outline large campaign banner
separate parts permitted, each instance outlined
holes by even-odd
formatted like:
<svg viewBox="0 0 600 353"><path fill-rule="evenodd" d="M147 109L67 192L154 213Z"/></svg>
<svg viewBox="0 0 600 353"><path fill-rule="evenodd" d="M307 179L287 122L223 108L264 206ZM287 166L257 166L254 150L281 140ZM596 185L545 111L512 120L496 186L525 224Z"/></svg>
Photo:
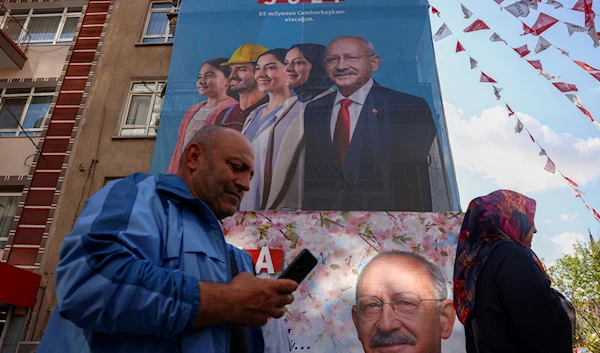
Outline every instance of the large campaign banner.
<svg viewBox="0 0 600 353"><path fill-rule="evenodd" d="M439 304L425 301L434 293L441 299L452 298L452 279L457 242L463 217L462 213L321 212L244 212L223 220L223 227L227 241L251 253L255 261L256 273L275 276L298 255L302 249L308 249L320 261L294 294L294 300L283 319L290 332L294 344L292 352L307 351L323 353L346 352L393 352L407 351L425 353L451 353L465 353L464 329L455 316L454 309L441 300ZM442 277L432 281L429 271L419 272L424 266L411 267L394 255L393 251L402 251L422 256L429 265L440 270ZM380 298L386 304L390 297L395 303L394 313L385 306L381 311L377 311L377 300L370 296ZM372 262L373 258L381 254L392 254ZM390 347L391 343L411 345ZM361 314L363 305L367 310ZM370 262L370 271L365 269Z"/></svg>
<svg viewBox="0 0 600 353"><path fill-rule="evenodd" d="M153 174L177 172L181 154L195 132L207 125L225 125L244 133L252 143L255 154L255 177L240 206L241 211L271 210L286 211L387 211L442 212L459 210L458 194L438 83L426 0L223 0L215 1L185 0L182 5L178 20L168 81L151 170Z"/></svg>

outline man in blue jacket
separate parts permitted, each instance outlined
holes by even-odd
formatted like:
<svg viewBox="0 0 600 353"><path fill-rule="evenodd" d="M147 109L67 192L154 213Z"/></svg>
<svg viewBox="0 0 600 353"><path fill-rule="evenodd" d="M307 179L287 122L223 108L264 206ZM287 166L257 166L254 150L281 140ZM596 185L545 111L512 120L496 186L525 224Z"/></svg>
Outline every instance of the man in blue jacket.
<svg viewBox="0 0 600 353"><path fill-rule="evenodd" d="M72 231L63 241L56 273L57 305L37 352L84 353L121 353L144 352L170 353L213 352L217 353L260 352L264 343L259 328L271 317L278 318L284 315L286 305L292 302L297 283L289 280L262 279L254 276L251 255L226 243L218 221L235 213L244 194L249 188L254 159L252 147L243 134L220 125L201 129L185 149L177 175L162 175L158 177L137 173L109 184L89 199Z"/></svg>

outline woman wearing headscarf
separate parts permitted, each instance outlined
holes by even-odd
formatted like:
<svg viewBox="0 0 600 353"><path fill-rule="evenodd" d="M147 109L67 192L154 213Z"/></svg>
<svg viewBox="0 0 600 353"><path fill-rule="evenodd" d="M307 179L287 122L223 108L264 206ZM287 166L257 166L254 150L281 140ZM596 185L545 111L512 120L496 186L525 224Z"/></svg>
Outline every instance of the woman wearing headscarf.
<svg viewBox="0 0 600 353"><path fill-rule="evenodd" d="M303 163L304 159L302 141L304 133L303 112L306 105L311 102L333 92L333 85L324 68L323 63L326 47L319 44L306 43L293 45L287 53L285 59L287 84L293 90L296 95L288 100L282 109L282 112L271 129L264 164L264 182L261 209L301 209Z"/></svg>
<svg viewBox="0 0 600 353"><path fill-rule="evenodd" d="M268 94L269 98L269 102L260 106L250 113L244 124L242 132L251 142L254 150L255 159L254 164L254 176L251 181L250 186L250 190L246 192L240 204L240 210L244 211L249 210L258 210L260 206L262 192L263 180L262 175L265 152L269 134L281 110L288 99L292 97L292 93L286 83L284 61L287 50L278 48L267 51L259 56L256 63L254 77L257 82L259 90Z"/></svg>
<svg viewBox="0 0 600 353"><path fill-rule="evenodd" d="M459 321L465 326L467 352L491 353L500 352L521 352L572 353L572 336L574 329L574 310L568 301L550 286L551 282L536 254L530 249L533 235L536 231L534 220L536 202L532 199L510 190L500 190L472 200L465 216L459 237L454 273L454 303Z"/></svg>
<svg viewBox="0 0 600 353"><path fill-rule="evenodd" d="M200 96L206 96L208 99L192 106L188 109L183 118L179 130L177 143L168 168L167 173L176 173L179 167L179 162L184 148L198 130L204 126L206 121L215 118L219 113L237 103L237 101L226 94L229 86L229 75L231 70L229 66L220 66L229 60L226 58L216 58L206 62L201 66L196 87Z"/></svg>

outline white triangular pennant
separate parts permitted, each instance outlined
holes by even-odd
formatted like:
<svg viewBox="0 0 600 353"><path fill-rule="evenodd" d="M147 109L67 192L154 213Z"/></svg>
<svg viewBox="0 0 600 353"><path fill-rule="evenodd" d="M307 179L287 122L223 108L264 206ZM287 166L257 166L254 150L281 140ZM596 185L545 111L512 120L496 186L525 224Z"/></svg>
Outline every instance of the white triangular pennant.
<svg viewBox="0 0 600 353"><path fill-rule="evenodd" d="M477 67L478 62L474 59L470 57L470 61L471 69L473 69Z"/></svg>
<svg viewBox="0 0 600 353"><path fill-rule="evenodd" d="M587 33L589 30L587 28L573 24L564 22L567 27L569 34L570 37L571 35L572 37L573 33L578 32Z"/></svg>
<svg viewBox="0 0 600 353"><path fill-rule="evenodd" d="M519 1L503 8L507 9L506 10L514 16L518 18L519 17L527 17L530 12L530 8L529 10L530 5L525 1Z"/></svg>
<svg viewBox="0 0 600 353"><path fill-rule="evenodd" d="M555 165L549 157L547 160L547 162L544 168L544 169L550 173L554 174L556 169Z"/></svg>
<svg viewBox="0 0 600 353"><path fill-rule="evenodd" d="M541 149L539 153L539 156L547 156L547 155L546 151L542 148L540 147Z"/></svg>
<svg viewBox="0 0 600 353"><path fill-rule="evenodd" d="M600 42L598 34L595 28L591 28L588 32L588 33L592 39L594 44L593 45L594 48L596 48L600 46Z"/></svg>
<svg viewBox="0 0 600 353"><path fill-rule="evenodd" d="M468 19L472 16L472 12L467 8L463 5L461 4L462 11L464 14L464 18Z"/></svg>
<svg viewBox="0 0 600 353"><path fill-rule="evenodd" d="M540 71L540 74L544 76L547 80L554 80L560 78L560 76L555 76L549 73L542 71Z"/></svg>
<svg viewBox="0 0 600 353"><path fill-rule="evenodd" d="M493 86L495 96L497 97L497 101L498 100L501 98L500 93L503 89L504 88L500 88Z"/></svg>
<svg viewBox="0 0 600 353"><path fill-rule="evenodd" d="M568 93L564 95L576 105L578 106L582 106L582 102L579 96L575 94L569 93Z"/></svg>
<svg viewBox="0 0 600 353"><path fill-rule="evenodd" d="M521 121L517 118L517 124L514 129L515 131L515 133L521 133L524 127L524 126Z"/></svg>
<svg viewBox="0 0 600 353"><path fill-rule="evenodd" d="M559 2L555 0L547 0L547 4L548 4L554 7L555 9L563 7L563 5Z"/></svg>
<svg viewBox="0 0 600 353"><path fill-rule="evenodd" d="M569 186L572 192L573 196L578 197L580 197L582 195L586 195L583 192L576 188L570 185Z"/></svg>
<svg viewBox="0 0 600 353"><path fill-rule="evenodd" d="M497 33L493 33L491 37L490 36L490 41L495 42L499 42L499 41L503 42L507 45L508 45L506 41L500 37Z"/></svg>
<svg viewBox="0 0 600 353"><path fill-rule="evenodd" d="M537 54L545 50L551 46L551 43L546 40L542 37L540 36L534 50L536 54Z"/></svg>
<svg viewBox="0 0 600 353"><path fill-rule="evenodd" d="M554 47L562 53L560 54L566 55L564 56L570 57L568 52L558 47Z"/></svg>
<svg viewBox="0 0 600 353"><path fill-rule="evenodd" d="M438 41L452 34L452 33L445 23L444 23L435 34L433 37L434 42L435 41Z"/></svg>

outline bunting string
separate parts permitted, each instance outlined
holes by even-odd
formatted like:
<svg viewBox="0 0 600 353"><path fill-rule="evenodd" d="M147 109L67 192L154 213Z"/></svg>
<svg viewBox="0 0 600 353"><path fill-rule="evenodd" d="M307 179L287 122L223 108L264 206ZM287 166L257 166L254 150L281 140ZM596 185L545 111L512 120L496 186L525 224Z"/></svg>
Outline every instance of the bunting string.
<svg viewBox="0 0 600 353"><path fill-rule="evenodd" d="M542 0L521 0L504 8L522 22L523 26L527 28L524 34L532 34L539 37L537 45L533 51L537 54L551 47L553 47L568 57L579 67L584 70L600 82L600 70L597 69L581 61L574 60L570 58L569 53L555 46L539 35L559 21L545 14L541 13L536 22L531 28L518 18L520 16L526 17L529 13L529 8L534 6L537 10L537 3ZM490 39L492 42L502 42L513 49L519 57L537 70L540 74L550 81L554 81L560 77L543 71L543 67L540 60L529 60L525 57L531 53L526 44L516 48L511 46L494 31ZM580 98L574 92L579 91L576 85L563 82L552 82L553 86L560 91L600 130L600 122L596 121L588 110L584 107ZM471 25L464 29L465 33L488 29L491 30L489 26L480 19L476 19ZM444 24L434 37L435 41L441 40L451 33L444 22ZM466 19L472 18L473 14L460 0L456 0L461 6L462 11ZM440 17L440 12L432 6L432 13ZM459 52L460 43L458 42L456 52ZM495 89L495 93L498 98L500 93ZM498 5L505 0L499 0ZM442 28L449 33L443 32ZM591 1L589 0L578 0L581 1ZM555 4L560 3L550 1ZM577 8L577 3L574 8ZM589 30L596 30L592 28Z"/></svg>
<svg viewBox="0 0 600 353"><path fill-rule="evenodd" d="M585 206L600 224L600 214L585 201L583 197L584 193L576 182L564 175L561 170L557 168L555 163L550 157L546 151L525 126L515 113L500 94L503 89L492 85L494 93L497 100L501 100L508 112L508 116L514 116L516 120L516 124L514 129L515 133L520 133L525 129L531 141L537 145L540 149L539 156L546 157L546 163L544 170L552 174L558 172L568 185L574 197L580 199ZM434 41L436 42L451 35L457 42L455 53L464 52L468 55L470 60L471 70L477 68L480 73L480 83L497 83L497 81L485 73L479 68L478 63L463 45L459 42L457 37L452 32L443 19L439 11L430 5L433 14L435 14L441 18L443 23L439 30L434 35ZM474 30L487 29L487 25L480 20L476 20L468 29L479 28ZM559 89L571 92L570 84L564 83L555 83ZM463 12L470 17L472 14L462 3L463 8ZM535 67L539 66L541 71L541 63L535 60L531 65ZM516 52L517 49L524 50L519 48L513 48ZM571 94L573 96L578 99L577 95ZM503 0L494 0L497 2Z"/></svg>

